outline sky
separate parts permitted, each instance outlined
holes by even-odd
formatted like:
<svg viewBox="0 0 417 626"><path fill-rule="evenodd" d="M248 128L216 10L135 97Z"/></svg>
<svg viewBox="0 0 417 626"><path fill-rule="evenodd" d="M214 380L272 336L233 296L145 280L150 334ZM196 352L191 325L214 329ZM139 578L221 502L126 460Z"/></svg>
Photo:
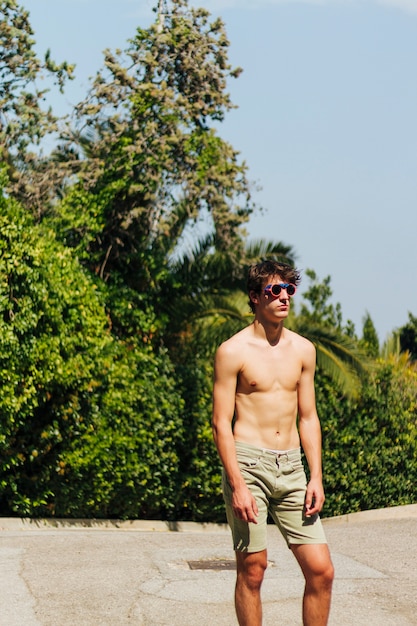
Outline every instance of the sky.
<svg viewBox="0 0 417 626"><path fill-rule="evenodd" d="M253 216L248 226L249 238L284 242L295 250L297 267L303 272L312 268L321 280L330 275L334 303L340 302L344 321L351 320L360 336L364 317L369 312L382 344L392 331L408 322L408 313L417 314L417 0L192 0L193 6L202 6L224 21L230 44L229 58L233 66L243 67L243 74L228 85L232 100L239 107L229 113L217 132L232 144L248 167L248 178L254 183L254 200L263 209ZM29 12L39 53L50 47L54 60L76 63L75 77L64 98L53 104L59 114L85 97L90 79L102 66L104 48L123 48L138 26L146 27L156 18L152 10L158 0L20 0ZM305 276L300 293L309 286Z"/></svg>

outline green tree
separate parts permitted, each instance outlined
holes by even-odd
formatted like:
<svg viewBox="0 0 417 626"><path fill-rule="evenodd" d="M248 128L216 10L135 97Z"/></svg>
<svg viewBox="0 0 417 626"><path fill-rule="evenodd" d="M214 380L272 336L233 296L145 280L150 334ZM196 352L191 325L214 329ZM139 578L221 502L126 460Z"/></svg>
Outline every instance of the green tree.
<svg viewBox="0 0 417 626"><path fill-rule="evenodd" d="M399 336L401 351L404 352L408 352L413 360L417 362L417 318L410 313L408 323L399 329Z"/></svg>
<svg viewBox="0 0 417 626"><path fill-rule="evenodd" d="M370 314L367 312L364 318L363 323L363 330L362 339L360 340L360 344L368 355L375 358L378 357L380 349L378 336L375 327L371 318Z"/></svg>
<svg viewBox="0 0 417 626"><path fill-rule="evenodd" d="M238 153L218 135L215 126L233 106L226 91L227 80L239 76L240 70L231 68L227 56L229 43L221 20L209 21L209 13L203 9L188 8L186 0L173 0L163 28L158 21L147 29L138 28L124 53L105 51L105 68L98 72L89 95L76 109L76 130L69 128L61 152L74 167L79 183L71 191L59 211L61 237L69 245L73 246L92 270L107 280L115 273L138 292L145 292L159 280L171 255L175 254L183 241L181 237L189 226L202 224L202 231L215 235L216 249L238 260L242 248L243 226L253 210L245 164L239 162ZM78 211L82 202L83 215Z"/></svg>
<svg viewBox="0 0 417 626"><path fill-rule="evenodd" d="M315 271L311 269L307 269L305 273L310 282L308 289L304 292L303 297L304 301L301 306L300 311L300 316L306 319L312 320L317 324L322 326L331 327L339 331L344 331L349 335L350 322L346 328L343 327L342 312L340 303L333 304L330 300L333 293L332 289L330 285L331 279L330 275L321 280L319 278Z"/></svg>
<svg viewBox="0 0 417 626"><path fill-rule="evenodd" d="M143 333L128 343L115 338L111 333L102 293L72 255L72 251L58 243L44 224L35 225L31 216L12 199L0 195L0 296L3 314L0 323L0 508L1 514L80 516L167 516L175 508L178 479L178 447L182 438L181 417L183 402L176 388L173 369L165 350L155 351L146 339L151 334L154 321L150 312L132 312L139 319Z"/></svg>
<svg viewBox="0 0 417 626"><path fill-rule="evenodd" d="M0 160L7 163L9 178L6 190L15 197L35 215L40 216L45 210L49 199L55 196L55 188L61 181L64 174L59 168L54 167L54 161L42 156L39 147L44 138L58 130L58 120L53 114L50 108L45 108L43 103L48 87L38 88L42 82L44 86L50 76L53 85L62 90L66 79L72 77L74 67L65 62L58 65L52 59L48 49L42 62L33 50L35 42L28 12L14 0L0 0L0 36L2 51L0 59Z"/></svg>

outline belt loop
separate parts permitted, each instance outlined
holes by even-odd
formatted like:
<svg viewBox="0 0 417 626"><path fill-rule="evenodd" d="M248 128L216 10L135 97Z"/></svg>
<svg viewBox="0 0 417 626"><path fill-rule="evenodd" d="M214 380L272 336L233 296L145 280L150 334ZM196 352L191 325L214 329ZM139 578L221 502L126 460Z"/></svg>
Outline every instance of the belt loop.
<svg viewBox="0 0 417 626"><path fill-rule="evenodd" d="M277 463L279 467L279 460L281 460L281 457L285 457L285 462L289 463L289 456L287 452L283 453L281 453L277 455Z"/></svg>

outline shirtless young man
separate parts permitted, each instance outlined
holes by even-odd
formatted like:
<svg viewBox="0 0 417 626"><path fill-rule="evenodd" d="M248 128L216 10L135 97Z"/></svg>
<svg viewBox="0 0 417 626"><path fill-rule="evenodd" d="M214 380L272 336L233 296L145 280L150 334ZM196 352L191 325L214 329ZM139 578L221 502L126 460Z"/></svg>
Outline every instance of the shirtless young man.
<svg viewBox="0 0 417 626"><path fill-rule="evenodd" d="M273 261L265 261L250 267L248 278L248 290L252 311L256 314L253 323L223 343L216 352L213 398L213 430L215 442L223 465L223 490L228 521L232 531L237 567L235 598L236 613L240 626L260 626L262 622L261 586L267 565L266 536L268 511L283 535L299 564L305 579L303 603L303 626L325 626L328 620L334 571L319 515L324 502L321 461L321 430L315 403L314 377L316 354L312 342L283 327L290 308L290 300L300 279L299 273L291 266ZM301 460L300 441L309 467L310 479L308 486Z"/></svg>

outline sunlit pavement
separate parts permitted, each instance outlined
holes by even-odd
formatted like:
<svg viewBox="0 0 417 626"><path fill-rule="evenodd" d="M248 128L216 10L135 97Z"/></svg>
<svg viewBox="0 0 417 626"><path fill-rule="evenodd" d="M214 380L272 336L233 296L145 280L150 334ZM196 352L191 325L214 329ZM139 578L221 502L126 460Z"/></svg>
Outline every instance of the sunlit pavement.
<svg viewBox="0 0 417 626"><path fill-rule="evenodd" d="M162 522L37 521L0 518L0 626L7 626L178 626L223 626L236 624L233 603L235 573L233 569L234 558L228 527L187 523L169 526ZM330 626L409 626L417 624L417 504L323 520L336 571ZM264 625L301 625L301 603L303 580L295 560L275 527L269 526L269 565L263 587Z"/></svg>

